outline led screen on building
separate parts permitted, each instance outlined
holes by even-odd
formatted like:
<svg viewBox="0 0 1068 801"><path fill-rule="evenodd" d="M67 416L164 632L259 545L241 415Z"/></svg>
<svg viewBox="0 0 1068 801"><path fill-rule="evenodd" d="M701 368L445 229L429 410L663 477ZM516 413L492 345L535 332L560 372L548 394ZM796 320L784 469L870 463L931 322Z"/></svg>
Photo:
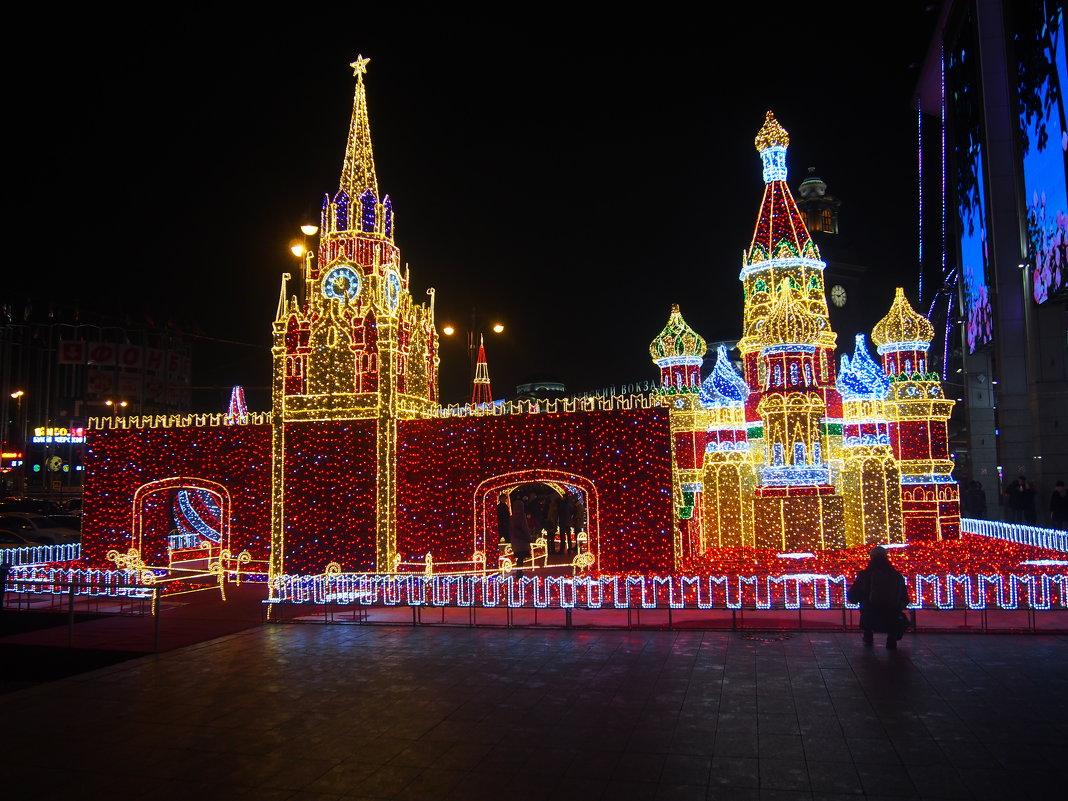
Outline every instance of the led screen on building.
<svg viewBox="0 0 1068 801"><path fill-rule="evenodd" d="M1068 293L1068 194L1066 176L1066 152L1068 148L1068 127L1063 93L1068 85L1068 64L1065 55L1063 7L1060 3L1029 0L1012 6L1012 22L1016 69L1016 93L1019 106L1018 118L1027 218L1028 257L1032 266L1032 289L1035 302L1040 303Z"/></svg>
<svg viewBox="0 0 1068 801"><path fill-rule="evenodd" d="M963 21L955 46L946 51L946 101L950 118L953 122L949 134L957 231L959 235L961 278L965 324L965 340L968 351L972 352L992 340L992 314L988 279L989 263L987 232L987 202L984 181L984 149L982 139L982 103L979 79L978 49L974 47L975 33L975 19L970 10Z"/></svg>

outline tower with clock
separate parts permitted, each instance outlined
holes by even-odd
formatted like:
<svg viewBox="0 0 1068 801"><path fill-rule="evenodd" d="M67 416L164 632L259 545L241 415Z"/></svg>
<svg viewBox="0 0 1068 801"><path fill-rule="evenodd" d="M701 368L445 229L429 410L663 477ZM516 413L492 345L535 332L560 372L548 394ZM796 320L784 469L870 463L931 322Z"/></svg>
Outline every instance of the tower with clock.
<svg viewBox="0 0 1068 801"><path fill-rule="evenodd" d="M363 77L369 60L359 56L352 66L357 79L351 121L338 191L322 200L319 253L306 255L299 278L300 294L287 297L289 275L284 276L273 332L273 457L275 493L283 496L274 504L272 535L275 572L282 572L287 530L299 519L302 526L316 526L327 532L338 528L337 521L320 520L316 510L304 508L304 494L289 489L301 485L285 443L304 435L310 424L337 430L339 436L374 437L376 462L368 483L382 509L393 509L392 495L396 479L397 421L430 415L438 406L438 341L433 316L433 290L430 304L417 304L410 295L408 270L401 268L400 252L394 241L394 211L390 195L380 195L373 154ZM375 542L374 562L381 570L393 562L396 551L395 514L377 515L375 532L363 532Z"/></svg>

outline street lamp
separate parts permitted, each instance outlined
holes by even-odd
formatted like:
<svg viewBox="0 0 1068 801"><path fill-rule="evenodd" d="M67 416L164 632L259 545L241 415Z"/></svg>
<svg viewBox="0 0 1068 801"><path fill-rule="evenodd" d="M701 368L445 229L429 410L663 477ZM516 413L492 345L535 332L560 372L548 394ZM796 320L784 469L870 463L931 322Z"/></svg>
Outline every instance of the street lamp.
<svg viewBox="0 0 1068 801"><path fill-rule="evenodd" d="M124 400L116 401L109 399L104 402L111 410L113 421L115 418L119 408L125 409L128 405L128 402Z"/></svg>
<svg viewBox="0 0 1068 801"><path fill-rule="evenodd" d="M316 235L319 230L318 226L310 224L302 224L299 229L302 235L302 239L298 241L294 240L290 245L290 252L300 260L302 267L302 283L305 285L310 275L310 269L311 261L314 256L314 251L308 248L307 238Z"/></svg>
<svg viewBox="0 0 1068 801"><path fill-rule="evenodd" d="M21 409L22 399L26 393L20 389L20 390L10 393L10 397L16 400L16 429L19 433L20 439L20 445L22 456L19 468L19 489L20 495L26 493L26 464L28 455L27 450L26 421L22 414Z"/></svg>
<svg viewBox="0 0 1068 801"><path fill-rule="evenodd" d="M468 327L466 331L467 346L469 358L469 368L473 377L475 371L479 336L482 332L479 328L479 317L476 309L472 308ZM502 334L505 330L504 324L498 321L493 323L488 327L494 334ZM443 334L450 337L456 334L458 330L453 324L446 324L441 329Z"/></svg>

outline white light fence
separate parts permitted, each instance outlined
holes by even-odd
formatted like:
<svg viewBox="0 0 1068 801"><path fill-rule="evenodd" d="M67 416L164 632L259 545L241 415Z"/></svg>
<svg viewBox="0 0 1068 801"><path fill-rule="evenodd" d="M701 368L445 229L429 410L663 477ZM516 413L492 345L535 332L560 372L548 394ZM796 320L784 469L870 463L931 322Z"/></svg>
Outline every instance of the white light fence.
<svg viewBox="0 0 1068 801"><path fill-rule="evenodd" d="M966 518L962 518L962 530L968 533L1015 542L1021 544L1034 546L1068 553L1068 531L1001 522Z"/></svg>
<svg viewBox="0 0 1068 801"><path fill-rule="evenodd" d="M4 549L0 550L0 565L15 566L28 566L67 562L79 559L81 555L81 543L72 544L44 545L28 547Z"/></svg>
<svg viewBox="0 0 1068 801"><path fill-rule="evenodd" d="M272 581L272 603L355 604L370 606L446 606L491 608L638 609L856 609L845 598L849 580L844 575L798 574L779 576L605 576L601 577L485 576L397 576L345 573L310 576L282 576ZM975 574L915 575L908 577L913 609L995 609L1068 610L1068 572L1054 575L1012 574L1007 576Z"/></svg>
<svg viewBox="0 0 1068 801"><path fill-rule="evenodd" d="M149 585L129 586L140 584L140 574L134 570L77 569L70 568L29 566L12 568L5 584L6 590L11 592L37 594L66 594L71 592L71 585L75 585L73 594L99 597L152 598L155 589Z"/></svg>

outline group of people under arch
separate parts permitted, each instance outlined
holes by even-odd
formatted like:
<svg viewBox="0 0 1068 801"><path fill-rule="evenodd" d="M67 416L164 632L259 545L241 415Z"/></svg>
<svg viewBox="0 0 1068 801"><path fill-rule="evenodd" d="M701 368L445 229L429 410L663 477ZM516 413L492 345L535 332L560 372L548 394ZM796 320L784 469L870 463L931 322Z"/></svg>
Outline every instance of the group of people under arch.
<svg viewBox="0 0 1068 801"><path fill-rule="evenodd" d="M510 545L516 560L516 567L521 567L531 556L531 544L544 535L548 554L573 554L578 552L578 534L586 530L587 512L584 495L574 488L566 485L552 485L539 483L522 485L500 494L497 506L498 539Z"/></svg>

